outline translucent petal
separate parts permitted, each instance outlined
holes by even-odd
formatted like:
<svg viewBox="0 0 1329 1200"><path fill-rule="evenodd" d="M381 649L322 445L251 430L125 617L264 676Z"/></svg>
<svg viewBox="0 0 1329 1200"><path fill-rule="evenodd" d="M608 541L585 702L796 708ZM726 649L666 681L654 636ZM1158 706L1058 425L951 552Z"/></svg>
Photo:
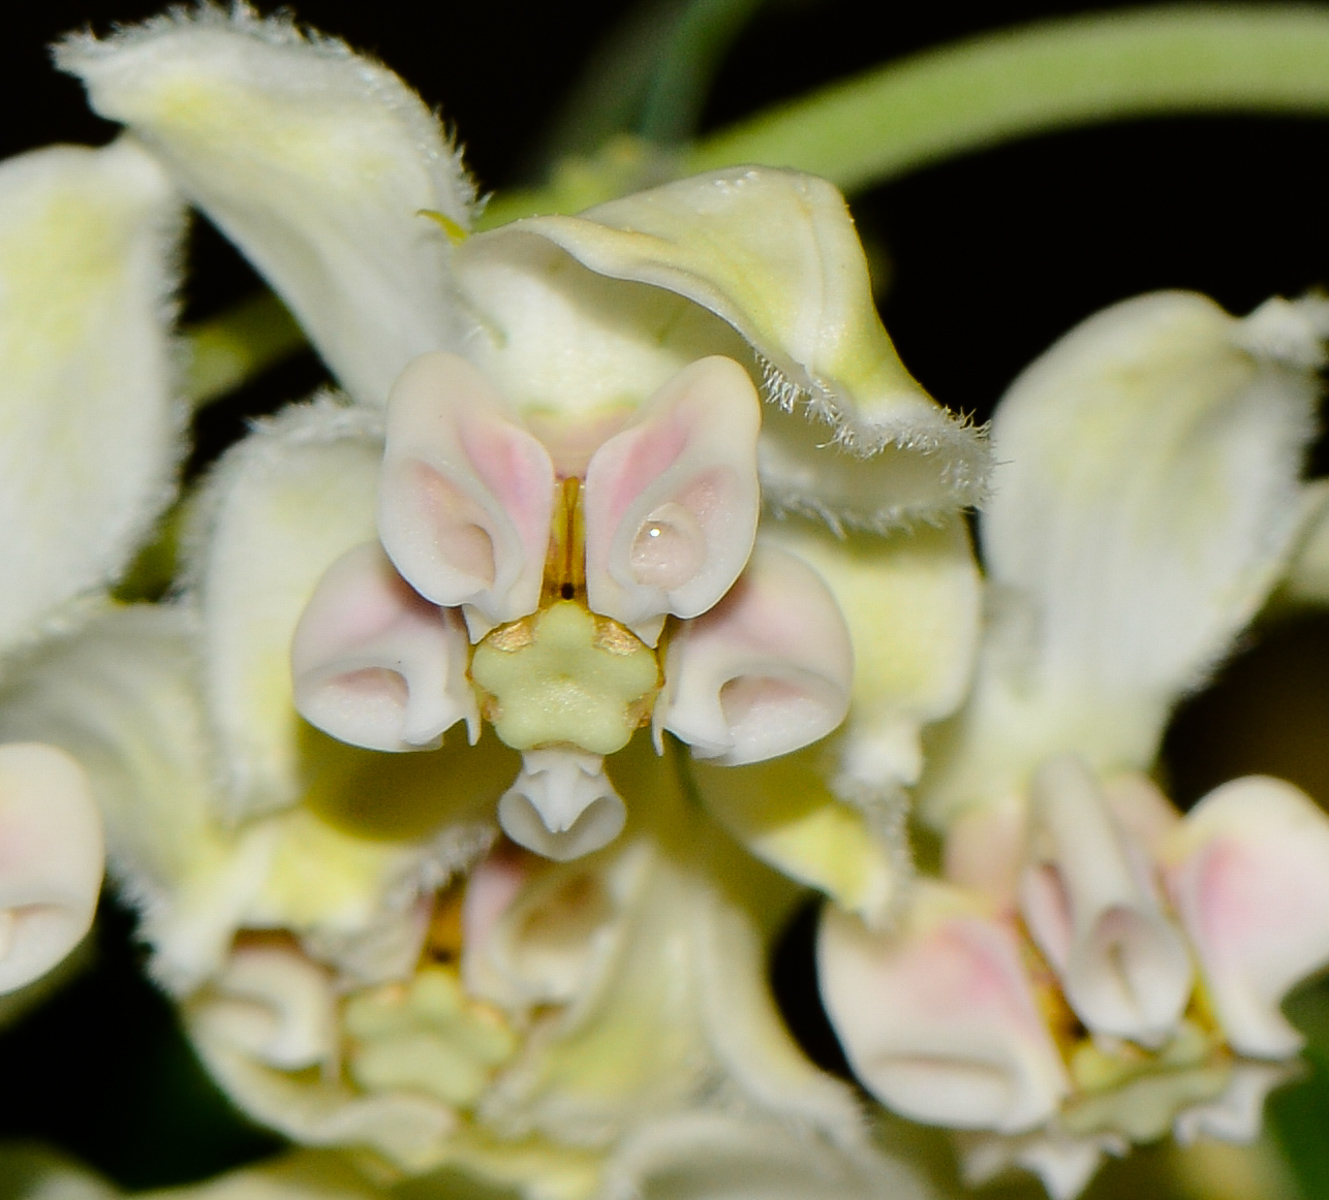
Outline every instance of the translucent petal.
<svg viewBox="0 0 1329 1200"><path fill-rule="evenodd" d="M853 653L848 630L832 594L814 570L788 551L761 543L738 582L716 607L680 627L671 638L665 659L665 688L655 708L654 728L667 730L691 746L694 755L732 767L760 761L802 748L834 731L847 714L853 673Z"/></svg>
<svg viewBox="0 0 1329 1200"><path fill-rule="evenodd" d="M663 614L692 618L706 612L727 592L747 562L755 536L760 504L755 448L761 416L759 399L745 371L731 359L714 355L692 364L669 380L635 416L628 428L610 438L595 452L586 471L584 497L587 596L590 608L627 626L654 646Z"/></svg>
<svg viewBox="0 0 1329 1200"><path fill-rule="evenodd" d="M927 398L901 365L873 307L863 254L840 194L827 182L794 172L740 167L678 181L599 206L578 217L534 217L476 237L459 249L456 262L463 291L486 325L505 328L541 281L567 292L547 307L597 331L624 324L610 312L612 296L631 292L600 285L569 260L610 279L653 285L637 291L644 319L635 340L626 331L617 339L625 356L619 365L644 363L658 330L678 339L657 289L675 294L714 314L740 334L768 371L768 389L785 409L802 403L813 420L777 420L765 436L763 487L774 504L827 514L846 523L876 525L972 502L982 494L987 460L981 441ZM604 385L601 402L639 402L647 393L629 383L616 397ZM533 383L537 374L529 363L509 373ZM599 337L605 358L617 360L614 341ZM651 390L664 379L658 366L649 381ZM536 402L538 388L517 388Z"/></svg>
<svg viewBox="0 0 1329 1200"><path fill-rule="evenodd" d="M1163 848L1168 889L1196 951L1208 996L1229 1043L1241 1054L1279 1059L1295 1053L1304 1040L1280 1012L1281 1000L1294 985L1329 963L1329 819L1302 791L1276 778L1250 777L1230 782L1208 794L1184 819Z"/></svg>
<svg viewBox="0 0 1329 1200"><path fill-rule="evenodd" d="M466 676L469 644L464 624L456 612L434 606L417 594L397 573L376 541L348 551L322 577L293 634L291 661L295 705L305 719L335 737L358 746L387 751L430 749L440 744L443 733L459 721L467 721L474 741L479 735L477 703Z"/></svg>
<svg viewBox="0 0 1329 1200"><path fill-rule="evenodd" d="M920 884L910 911L909 926L893 934L871 934L856 919L828 907L823 914L817 953L822 996L831 1020L858 1078L885 1104L911 1119L957 1128L989 1129L1011 1134L1035 1127L1054 1115L1071 1086L1027 977L1014 931L969 906L957 894L937 884Z"/></svg>
<svg viewBox="0 0 1329 1200"><path fill-rule="evenodd" d="M162 172L140 147L125 140L99 151L60 146L19 156L0 165L0 509L0 558L5 564L5 585L0 590L0 649L31 635L54 606L117 576L171 494L183 414L175 403L171 350L167 335L181 216L179 203Z"/></svg>
<svg viewBox="0 0 1329 1200"><path fill-rule="evenodd" d="M329 37L301 34L290 17L261 18L243 4L230 12L211 6L171 13L98 42L87 34L68 39L57 52L60 66L84 80L97 113L128 125L161 159L181 187L218 227L234 240L285 300L344 386L361 401L382 404L396 375L418 354L447 345L455 333L448 280L449 234L421 212L438 212L461 234L467 228L474 191L436 118L394 74Z"/></svg>
<svg viewBox="0 0 1329 1200"><path fill-rule="evenodd" d="M492 625L513 620L536 610L549 542L555 483L553 465L545 448L509 416L504 398L478 370L454 354L434 353L415 360L393 386L389 407L386 450L380 482L378 529L386 551L407 580L425 597L441 606L471 605Z"/></svg>
<svg viewBox="0 0 1329 1200"><path fill-rule="evenodd" d="M925 804L940 821L955 807L1021 792L1033 768L1051 753L1074 749L1098 770L1143 769L1151 760L1174 700L1201 681L1263 601L1285 564L1309 502L1297 482L1318 390L1314 367L1322 357L1314 311L1273 300L1242 322L1196 294L1163 291L1124 302L1087 320L1027 369L1003 398L993 425L994 452L1001 465L981 528L984 557L992 587L990 630L974 698L952 745L937 760L941 772L928 784Z"/></svg>
<svg viewBox="0 0 1329 1200"><path fill-rule="evenodd" d="M834 773L834 750L827 746L814 746L783 757L745 767L722 767L694 761L687 768L703 801L717 820L754 855L791 878L823 891L845 910L856 913L873 926L879 926L895 908L911 872L909 849L903 827L903 807L866 809L841 801L828 785Z"/></svg>
<svg viewBox="0 0 1329 1200"><path fill-rule="evenodd" d="M53 746L36 743L0 744L0 992L10 992L45 974L73 949L91 926L101 886L104 857L101 818L85 771L69 754Z"/></svg>
<svg viewBox="0 0 1329 1200"><path fill-rule="evenodd" d="M289 646L299 619L322 574L344 551L374 538L374 500L382 445L370 416L326 402L291 408L230 450L208 484L190 541L194 549L190 568L201 613L204 693L223 759L229 808L237 815L267 811L293 803L298 794L297 737L300 723L293 703Z"/></svg>

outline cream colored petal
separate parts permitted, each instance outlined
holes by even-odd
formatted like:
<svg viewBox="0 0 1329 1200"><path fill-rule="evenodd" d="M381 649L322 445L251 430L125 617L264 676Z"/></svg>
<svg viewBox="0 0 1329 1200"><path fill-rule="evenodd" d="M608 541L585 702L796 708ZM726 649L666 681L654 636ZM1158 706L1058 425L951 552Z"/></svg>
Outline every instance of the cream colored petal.
<svg viewBox="0 0 1329 1200"><path fill-rule="evenodd" d="M401 578L376 541L349 550L323 575L292 636L291 667L295 707L311 724L351 744L388 752L437 748L445 731L466 720L474 742L479 736L479 712L467 677L469 641L459 613L431 605Z"/></svg>
<svg viewBox="0 0 1329 1200"><path fill-rule="evenodd" d="M749 377L733 359L713 355L688 366L654 394L626 428L606 441L590 459L582 496L585 525L587 600L590 608L626 625L651 646L656 643L665 614L691 619L709 611L732 586L751 555L761 505L755 454L761 406Z"/></svg>
<svg viewBox="0 0 1329 1200"><path fill-rule="evenodd" d="M863 254L840 193L824 181L795 172L741 167L678 181L588 210L580 217L537 216L474 238L459 250L456 261L463 291L487 328L511 330L517 309L551 286L566 293L540 305L620 364L611 372L618 385L601 384L599 404L637 402L664 379L659 364L650 379L633 383L625 368L657 361L659 352L644 349L662 330L674 345L706 326L676 330L659 290L683 297L737 330L766 369L768 392L784 410L802 409L811 420L776 418L763 436L763 487L775 506L810 511L849 524L880 525L973 502L982 494L988 461L981 441L932 402L904 369L874 311ZM575 265L610 279L652 285L638 290L635 337L611 298L633 292L598 283ZM541 400L528 348L501 370L524 399ZM501 361L499 339L491 332L476 351ZM582 410L590 400L569 398L570 405ZM544 401L558 405L562 397L546 393Z"/></svg>
<svg viewBox="0 0 1329 1200"><path fill-rule="evenodd" d="M941 884L918 884L906 926L895 933L872 934L857 920L829 906L824 912L818 940L818 969L823 1001L856 1075L884 1104L912 1119L953 1128L1022 1133L1050 1119L1070 1090L1070 1082L1025 970L1014 930L977 910L962 894Z"/></svg>
<svg viewBox="0 0 1329 1200"><path fill-rule="evenodd" d="M381 404L397 374L418 354L445 346L456 334L447 278L451 235L421 211L438 212L460 236L467 227L474 191L438 121L393 73L328 37L302 35L290 17L260 18L245 4L230 11L212 6L176 11L98 42L87 34L68 39L58 50L59 65L84 80L97 113L126 124L155 152L190 198L242 249L288 304L342 383L362 402Z"/></svg>
<svg viewBox="0 0 1329 1200"><path fill-rule="evenodd" d="M719 766L695 760L688 765L689 774L708 811L752 854L792 879L825 892L844 910L858 914L872 927L882 926L897 906L913 870L904 824L903 798L892 803L854 804L838 798L830 786L838 765L835 739L767 762L737 767Z"/></svg>
<svg viewBox="0 0 1329 1200"><path fill-rule="evenodd" d="M85 771L69 754L53 746L37 743L0 744L0 992L9 992L26 985L56 965L79 943L93 922L102 879L104 856L101 818Z"/></svg>
<svg viewBox="0 0 1329 1200"><path fill-rule="evenodd" d="M1275 300L1240 321L1195 293L1163 292L1137 297L1099 313L1067 335L1017 379L999 405L993 427L994 454L1001 464L981 527L983 555L991 583L990 626L974 698L926 790L925 805L942 822L957 807L1021 792L1032 769L1049 754L1074 750L1100 771L1141 769L1150 764L1171 706L1227 653L1236 634L1259 608L1284 567L1310 502L1297 481L1319 388L1314 369L1321 360L1319 309Z"/></svg>
<svg viewBox="0 0 1329 1200"><path fill-rule="evenodd" d="M567 861L600 850L620 834L626 821L626 806L603 771L603 756L587 753L574 747L552 746L523 752L522 771L498 803L498 820L504 831L517 844L556 861Z"/></svg>
<svg viewBox="0 0 1329 1200"><path fill-rule="evenodd" d="M787 754L828 736L840 725L848 711L854 664L849 632L834 597L820 576L799 557L773 545L759 544L737 582L714 608L679 627L669 643L664 662L665 684L652 718L657 739L662 728L690 745L694 756L728 766L741 766Z"/></svg>
<svg viewBox="0 0 1329 1200"><path fill-rule="evenodd" d="M951 714L966 696L979 636L980 580L963 520L953 518L936 525L922 525L883 536L858 532L836 539L814 524L799 521L767 522L760 539L790 550L811 564L828 584L848 625L853 647L854 671L850 711L843 735L840 771L847 786L870 791L916 783L923 766L921 727Z"/></svg>
<svg viewBox="0 0 1329 1200"><path fill-rule="evenodd" d="M923 1179L899 1158L888 1158L868 1148L835 1146L809 1131L754 1114L742 1115L711 1111L694 1113L651 1123L634 1132L609 1161L604 1200L886 1200L921 1200L931 1194Z"/></svg>
<svg viewBox="0 0 1329 1200"><path fill-rule="evenodd" d="M120 573L172 493L184 414L176 402L168 331L182 213L164 173L139 146L123 140L101 151L59 146L12 158L0 166L0 556L6 581L0 591L0 650L34 634L53 607L86 590L104 585Z"/></svg>
<svg viewBox="0 0 1329 1200"><path fill-rule="evenodd" d="M1195 949L1209 998L1228 1041L1240 1054L1280 1059L1296 1053L1304 1040L1280 1012L1281 1000L1294 985L1329 963L1329 819L1302 791L1278 779L1250 777L1230 782L1210 793L1189 813L1162 849L1169 891Z"/></svg>
<svg viewBox="0 0 1329 1200"><path fill-rule="evenodd" d="M1051 1127L1019 1136L1009 1137L983 1133L961 1135L957 1140L963 1181L971 1187L980 1187L1013 1166L1022 1167L1038 1177L1051 1200L1074 1200L1087 1187L1102 1164L1105 1154L1122 1157L1130 1150L1124 1139L1114 1133L1078 1136Z"/></svg>
<svg viewBox="0 0 1329 1200"><path fill-rule="evenodd" d="M375 490L382 445L371 416L326 401L290 408L232 449L207 485L191 535L190 573L202 618L200 643L205 698L224 763L225 805L235 817L268 811L293 803L299 794L297 730L290 666L290 646L299 618L324 571L347 549L373 539Z"/></svg>

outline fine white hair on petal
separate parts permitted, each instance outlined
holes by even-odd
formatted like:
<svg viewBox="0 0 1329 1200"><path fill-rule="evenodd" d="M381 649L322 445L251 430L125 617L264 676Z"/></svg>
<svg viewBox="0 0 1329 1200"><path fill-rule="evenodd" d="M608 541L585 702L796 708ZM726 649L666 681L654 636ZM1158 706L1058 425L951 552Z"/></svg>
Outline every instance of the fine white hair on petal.
<svg viewBox="0 0 1329 1200"><path fill-rule="evenodd" d="M257 426L254 433L227 452L205 486L186 536L186 579L201 611L200 642L204 695L222 757L224 800L236 817L293 804L300 791L295 753L298 724L292 693L290 643L301 614L323 573L344 551L374 538L374 498L382 449L381 414L324 399L293 407Z"/></svg>
<svg viewBox="0 0 1329 1200"><path fill-rule="evenodd" d="M0 559L6 566L0 596L0 650L29 639L51 609L118 576L172 492L184 413L174 394L169 327L182 208L163 172L140 147L124 139L100 151L54 146L0 164Z"/></svg>
<svg viewBox="0 0 1329 1200"><path fill-rule="evenodd" d="M261 18L243 2L228 11L208 3L192 11L178 9L101 41L85 34L70 37L56 48L57 64L84 81L96 112L127 124L160 158L185 193L241 248L287 303L344 386L362 402L382 404L392 381L411 358L447 343L456 333L448 273L452 234L462 237L469 226L475 191L439 121L398 77L374 60L352 53L341 41L299 30L289 17Z"/></svg>
<svg viewBox="0 0 1329 1200"><path fill-rule="evenodd" d="M79 942L92 924L102 880L104 857L101 818L85 771L68 753L53 746L36 743L14 743L0 746L0 992L12 991L40 977L62 960Z"/></svg>

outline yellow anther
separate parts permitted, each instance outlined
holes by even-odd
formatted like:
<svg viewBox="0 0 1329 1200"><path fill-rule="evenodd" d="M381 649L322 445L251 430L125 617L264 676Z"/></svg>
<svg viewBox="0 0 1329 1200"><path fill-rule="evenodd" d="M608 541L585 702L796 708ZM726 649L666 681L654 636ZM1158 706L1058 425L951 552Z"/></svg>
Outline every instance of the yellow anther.
<svg viewBox="0 0 1329 1200"><path fill-rule="evenodd" d="M433 221L442 228L452 244L459 244L469 236L468 232L454 220L439 211L428 209L419 209L415 215L425 217Z"/></svg>

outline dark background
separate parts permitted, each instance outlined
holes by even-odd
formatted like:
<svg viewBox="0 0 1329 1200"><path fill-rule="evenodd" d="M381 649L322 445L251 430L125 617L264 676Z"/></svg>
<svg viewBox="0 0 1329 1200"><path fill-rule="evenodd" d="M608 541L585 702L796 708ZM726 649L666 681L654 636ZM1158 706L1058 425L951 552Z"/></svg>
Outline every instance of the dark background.
<svg viewBox="0 0 1329 1200"><path fill-rule="evenodd" d="M1151 288L1201 289L1239 313L1275 293L1290 295L1329 281L1329 227L1325 219L1329 121L1192 118L1140 121L1034 138L923 171L853 201L861 230L890 269L882 313L910 369L944 404L983 416L1018 369L1073 323L1106 304ZM175 1032L167 1009L138 975L128 916L111 908L94 950L95 967L0 1037L0 1132L53 1139L126 1186L156 1186L195 1179L276 1145L238 1122L208 1088ZM302 20L376 54L413 84L460 131L473 170L486 190L538 180L542 139L607 32L630 10L623 2L467 4L309 0L295 9ZM861 0L770 0L722 63L702 127L715 128L773 101L910 51L981 30L1086 8L1048 3L884 3ZM1328 798L1329 633L1321 622L1293 621L1278 625L1266 647L1237 661L1214 692L1184 710L1170 736L1167 768L1183 803L1230 775L1252 769L1281 772ZM158 5L63 0L8 11L0 51L0 153L11 154L53 141L103 142L115 131L86 113L77 84L49 69L43 46L65 30L142 19ZM275 370L233 402L205 415L199 430L212 451L243 429L243 418L309 392L323 376L311 355ZM253 290L255 279L215 236L203 229L197 240L186 314L203 317ZM805 939L780 958L785 991L806 985ZM889 33L875 32L884 11Z"/></svg>

